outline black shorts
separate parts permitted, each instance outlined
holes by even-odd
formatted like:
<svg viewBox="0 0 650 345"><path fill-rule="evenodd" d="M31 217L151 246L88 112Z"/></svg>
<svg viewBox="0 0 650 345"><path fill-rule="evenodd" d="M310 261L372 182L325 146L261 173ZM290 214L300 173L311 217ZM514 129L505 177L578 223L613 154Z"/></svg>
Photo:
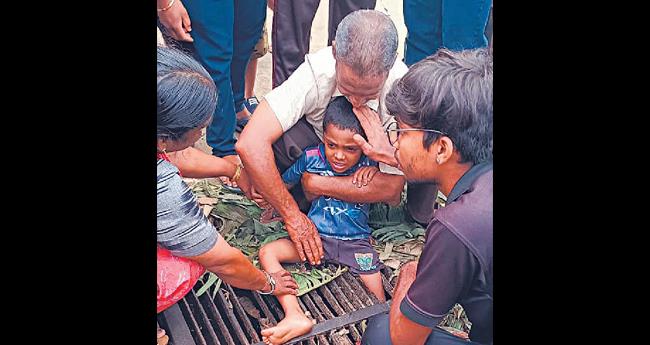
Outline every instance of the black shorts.
<svg viewBox="0 0 650 345"><path fill-rule="evenodd" d="M344 265L348 267L351 273L355 275L361 274L362 275L372 274L380 271L384 266L379 260L379 255L372 246L369 238L352 240L344 240L320 235L325 255L325 262L329 262Z"/></svg>

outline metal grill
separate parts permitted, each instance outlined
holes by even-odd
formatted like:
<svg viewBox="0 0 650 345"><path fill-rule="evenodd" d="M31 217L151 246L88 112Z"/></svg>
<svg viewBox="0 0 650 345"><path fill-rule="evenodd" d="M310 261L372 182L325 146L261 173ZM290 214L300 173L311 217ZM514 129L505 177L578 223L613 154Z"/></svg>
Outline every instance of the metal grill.
<svg viewBox="0 0 650 345"><path fill-rule="evenodd" d="M275 325L284 318L283 311L275 296L261 295L256 292L234 288L224 283L213 300L209 292L197 297L195 292L203 285L200 281L190 293L177 303L162 313L158 314L158 322L170 337L170 345L250 345L261 341L260 330ZM299 303L303 311L318 323L340 316L365 307L380 303L377 299L365 286L359 278L355 278L348 271L329 283L299 297ZM362 331L359 322L309 338L296 344L313 345L352 345L361 339ZM382 280L387 299L392 297L392 286L389 281L391 274L390 268L384 268L382 272Z"/></svg>

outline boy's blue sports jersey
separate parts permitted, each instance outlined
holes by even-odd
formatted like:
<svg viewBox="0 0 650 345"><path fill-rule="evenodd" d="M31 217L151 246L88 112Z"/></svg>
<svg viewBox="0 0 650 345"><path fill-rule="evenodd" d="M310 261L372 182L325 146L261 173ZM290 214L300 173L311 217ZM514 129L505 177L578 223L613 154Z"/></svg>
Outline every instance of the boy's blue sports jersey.
<svg viewBox="0 0 650 345"><path fill-rule="evenodd" d="M308 216L321 234L330 237L346 240L368 238L371 233L368 222L369 203L351 203L329 197L322 196L313 201ZM306 172L318 174L322 176L345 176L352 175L355 171L364 166L377 166L377 163L362 155L358 163L343 173L337 173L332 170L331 166L325 157L325 145L321 143L318 147L307 148L296 162L281 175L285 184L292 186L300 182L302 174ZM355 188L351 183L351 188Z"/></svg>

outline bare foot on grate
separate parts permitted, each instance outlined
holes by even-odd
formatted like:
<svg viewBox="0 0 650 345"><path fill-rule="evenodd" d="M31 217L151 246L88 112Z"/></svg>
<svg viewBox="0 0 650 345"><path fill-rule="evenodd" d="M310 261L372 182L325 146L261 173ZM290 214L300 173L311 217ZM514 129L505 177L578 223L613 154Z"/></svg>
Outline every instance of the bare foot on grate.
<svg viewBox="0 0 650 345"><path fill-rule="evenodd" d="M274 327L262 330L261 334L264 342L271 345L277 345L285 343L294 338L310 332L313 326L313 322L301 313L293 316L287 316Z"/></svg>
<svg viewBox="0 0 650 345"><path fill-rule="evenodd" d="M167 345L169 341L169 336L167 336L164 330L160 328L158 328L157 331L157 345Z"/></svg>

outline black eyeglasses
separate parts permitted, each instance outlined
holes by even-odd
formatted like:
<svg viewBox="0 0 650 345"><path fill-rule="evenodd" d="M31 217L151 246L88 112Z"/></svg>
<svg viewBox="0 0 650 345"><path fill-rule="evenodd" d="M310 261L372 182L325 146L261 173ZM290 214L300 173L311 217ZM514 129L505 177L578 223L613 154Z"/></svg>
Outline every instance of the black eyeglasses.
<svg viewBox="0 0 650 345"><path fill-rule="evenodd" d="M412 128L402 129L398 128L398 122L393 122L388 125L385 131L387 134L389 141L392 146L396 143L399 137L399 132L412 131L421 131L435 133L441 135L446 135L446 133L436 130L430 129L426 129Z"/></svg>

